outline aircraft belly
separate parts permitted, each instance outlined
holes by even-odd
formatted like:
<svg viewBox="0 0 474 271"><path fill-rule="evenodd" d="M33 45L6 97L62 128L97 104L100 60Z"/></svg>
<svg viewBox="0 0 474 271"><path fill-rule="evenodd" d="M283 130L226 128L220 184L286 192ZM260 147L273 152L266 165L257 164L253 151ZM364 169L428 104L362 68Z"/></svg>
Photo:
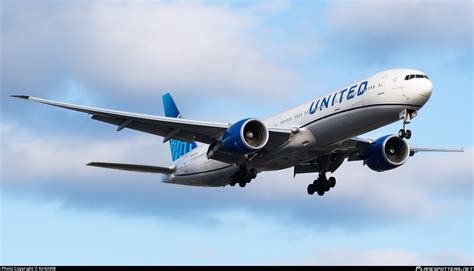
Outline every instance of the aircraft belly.
<svg viewBox="0 0 474 271"><path fill-rule="evenodd" d="M308 149L304 149L299 151L294 151L290 153L285 154L268 162L260 164L256 167L260 170L270 171L273 170L279 170L291 167L308 161L313 159L319 155L324 153L317 151Z"/></svg>

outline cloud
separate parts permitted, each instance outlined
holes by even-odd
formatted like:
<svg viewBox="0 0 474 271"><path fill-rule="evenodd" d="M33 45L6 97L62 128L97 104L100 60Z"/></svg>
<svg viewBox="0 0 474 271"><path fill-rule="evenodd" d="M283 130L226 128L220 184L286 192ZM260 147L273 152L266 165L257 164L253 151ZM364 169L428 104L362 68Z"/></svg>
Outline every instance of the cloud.
<svg viewBox="0 0 474 271"><path fill-rule="evenodd" d="M111 133L113 140L105 139L85 139L83 135L76 135L70 134L65 137L61 135L33 136L17 125L4 123L0 126L2 153L2 168L6 169L3 173L2 178L18 181L36 179L40 180L49 178L53 176L60 176L65 177L69 176L80 177L87 180L93 176L91 170L84 165L92 161L109 161L122 162L126 160L130 162L168 165L170 155L166 145L150 136L144 135L124 138ZM146 150L155 150L148 154ZM155 152L160 155L151 156ZM17 175L21 172L21 178Z"/></svg>
<svg viewBox="0 0 474 271"><path fill-rule="evenodd" d="M376 58L383 62L396 56L400 59L401 55L409 51L409 55L413 57L413 52L420 56L424 56L427 52L432 56L442 51L441 57L451 50L471 52L472 48L472 1L457 1L453 2L433 1L391 1L387 2L373 1L339 1L328 6L326 13L331 31L328 37L330 44L336 45L344 51L348 51L358 59L370 58L373 62Z"/></svg>
<svg viewBox="0 0 474 271"><path fill-rule="evenodd" d="M266 57L266 40L252 33L264 31L254 8L233 9L225 5L184 2L124 3L119 2L93 3L7 2L2 4L2 29L1 34L2 56L2 91L28 91L32 94L50 92L62 92L56 88L75 82L93 91L114 99L126 97L160 96L163 92L172 90L182 97L203 97L224 96L233 99L243 99L249 95L258 96L283 92L296 84L298 80L295 74ZM272 95L270 99L277 99L278 95Z"/></svg>
<svg viewBox="0 0 474 271"><path fill-rule="evenodd" d="M315 178L314 174L300 175L293 181L291 170L263 173L247 187L201 188L162 184L159 175L132 173L85 167L86 162L97 161L154 164L166 166L170 164L168 146L154 136L130 134L114 135L104 138L88 138L63 135L38 135L13 123L3 123L1 127L2 149L1 161L2 169L2 189L18 195L30 195L44 200L55 199L64 203L65 208L85 208L105 210L131 215L140 215L178 220L186 220L191 217L203 223L215 225L220 224L222 211L243 210L257 217L277 220L294 225L310 225L317 228L324 225L356 230L362 226L374 225L410 219L435 221L444 213L461 206L468 200L472 200L472 150L462 154L451 154L440 156L418 156L409 160L406 165L388 172L376 173L358 163L345 163L335 174L338 181L337 186L323 197L306 195L306 186ZM435 162L438 166L433 168Z"/></svg>

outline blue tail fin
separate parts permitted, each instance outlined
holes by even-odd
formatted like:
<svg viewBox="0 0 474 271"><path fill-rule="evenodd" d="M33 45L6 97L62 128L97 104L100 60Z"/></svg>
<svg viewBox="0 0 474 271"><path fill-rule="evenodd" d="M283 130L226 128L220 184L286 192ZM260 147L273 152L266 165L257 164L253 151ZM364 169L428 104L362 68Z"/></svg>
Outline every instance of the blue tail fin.
<svg viewBox="0 0 474 271"><path fill-rule="evenodd" d="M172 158L173 162L179 158L193 149L197 147L196 143L194 141L190 143L185 142L174 139L169 139ZM166 117L183 118L179 111L170 93L166 93L162 98L164 109L165 115Z"/></svg>

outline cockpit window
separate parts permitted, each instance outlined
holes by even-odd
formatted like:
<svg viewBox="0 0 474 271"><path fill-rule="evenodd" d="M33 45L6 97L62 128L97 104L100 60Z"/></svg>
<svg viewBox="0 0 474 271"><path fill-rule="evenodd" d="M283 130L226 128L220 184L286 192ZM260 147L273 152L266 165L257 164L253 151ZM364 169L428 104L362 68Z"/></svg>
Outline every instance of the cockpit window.
<svg viewBox="0 0 474 271"><path fill-rule="evenodd" d="M413 75L407 75L405 76L405 80L410 80L414 78L424 78L429 79L426 75L418 74L414 75L416 74L411 74Z"/></svg>

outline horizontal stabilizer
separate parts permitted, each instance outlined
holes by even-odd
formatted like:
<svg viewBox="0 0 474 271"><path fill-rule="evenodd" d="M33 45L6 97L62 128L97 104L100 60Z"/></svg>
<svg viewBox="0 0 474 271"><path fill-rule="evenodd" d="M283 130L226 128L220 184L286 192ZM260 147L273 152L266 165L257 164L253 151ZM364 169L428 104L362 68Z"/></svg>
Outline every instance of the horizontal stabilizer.
<svg viewBox="0 0 474 271"><path fill-rule="evenodd" d="M152 173L171 174L175 172L175 168L171 168L152 166L144 165L128 164L112 163L96 162L92 162L87 164L87 166L90 166L99 167L118 170L131 171L139 172Z"/></svg>

